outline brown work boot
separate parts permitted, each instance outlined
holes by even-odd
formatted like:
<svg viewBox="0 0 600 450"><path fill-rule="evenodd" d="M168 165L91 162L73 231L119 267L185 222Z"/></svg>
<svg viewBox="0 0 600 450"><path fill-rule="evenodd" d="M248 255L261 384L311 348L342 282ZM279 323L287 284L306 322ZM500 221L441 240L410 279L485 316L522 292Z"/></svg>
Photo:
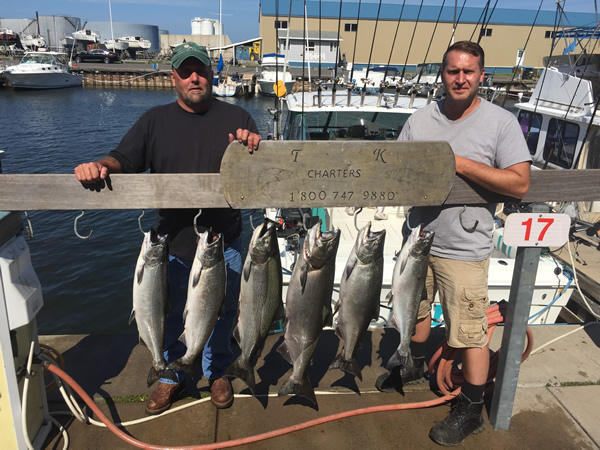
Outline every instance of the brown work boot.
<svg viewBox="0 0 600 450"><path fill-rule="evenodd" d="M224 409L229 408L232 404L234 399L232 386L230 381L229 381L228 377L224 376L218 379L210 380L211 401L218 409Z"/></svg>
<svg viewBox="0 0 600 450"><path fill-rule="evenodd" d="M153 392L147 402L145 410L148 415L157 415L169 409L176 398L183 389L182 385L178 384L171 384L159 382L157 387Z"/></svg>

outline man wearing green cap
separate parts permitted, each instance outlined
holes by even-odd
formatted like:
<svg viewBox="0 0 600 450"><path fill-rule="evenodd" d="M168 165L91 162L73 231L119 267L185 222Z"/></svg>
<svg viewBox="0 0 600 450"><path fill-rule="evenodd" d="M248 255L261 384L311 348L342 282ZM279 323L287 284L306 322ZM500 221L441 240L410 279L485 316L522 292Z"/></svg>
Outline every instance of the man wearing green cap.
<svg viewBox="0 0 600 450"><path fill-rule="evenodd" d="M219 173L222 157L229 143L235 139L247 146L250 153L258 148L261 137L251 116L242 108L212 98L213 72L210 65L211 61L205 47L192 43L186 43L178 46L173 52L171 78L178 97L176 102L155 107L144 113L127 133L116 148L99 160L79 165L74 170L77 179L83 183L94 183L104 179L111 173L140 173L149 169L153 173ZM171 312L167 317L165 329L165 360L170 363L182 356L186 349L179 339L184 329L183 312L186 300L189 275L196 248L195 219L198 230L202 232L210 228L216 233L222 233L224 239L227 280L224 314L219 319L202 353L202 370L210 385L212 403L219 408L228 408L233 402L233 393L230 381L223 374L232 361L230 342L236 317L242 266L240 238L242 223L240 211L228 208L218 209L203 209L199 217L194 219L199 210L179 209L159 209L157 216L157 233L169 236L169 281ZM149 414L159 414L168 409L182 390L184 374L168 369L162 376L157 387L148 400L145 411Z"/></svg>

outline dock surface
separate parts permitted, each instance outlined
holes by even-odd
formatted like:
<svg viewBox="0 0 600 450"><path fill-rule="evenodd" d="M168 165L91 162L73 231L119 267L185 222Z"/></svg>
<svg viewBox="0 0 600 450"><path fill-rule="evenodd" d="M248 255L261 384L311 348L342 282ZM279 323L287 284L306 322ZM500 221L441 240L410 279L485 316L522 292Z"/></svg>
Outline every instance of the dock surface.
<svg viewBox="0 0 600 450"><path fill-rule="evenodd" d="M300 398L276 397L278 389L291 373L291 367L275 350L284 337L280 334L269 336L256 367L258 397L245 396L249 392L241 379L232 381L237 396L231 408L217 411L208 400L198 403L198 399L208 391L207 380L188 380L186 394L172 406L192 405L137 425L125 426L126 433L144 442L156 445L173 446L211 444L255 435L337 413L373 406L420 402L438 398L427 383L405 387L404 393L379 393L374 386L376 378L384 372L383 364L391 355L398 343L398 334L392 329L370 329L357 356L363 377L362 382L338 370L326 371L341 344L331 329L323 332L308 374L317 393L318 408ZM533 352L521 367L510 430L495 431L487 420L492 398L487 399L484 414L486 428L484 432L470 437L458 448L522 449L527 448L563 448L600 449L600 429L597 425L600 414L600 326L595 322L584 327L577 325L555 325L533 326ZM145 417L143 401L124 402L134 396L149 395L153 387L147 388L145 382L151 360L149 351L137 343L137 336L131 335L57 335L40 337L40 342L60 351L65 361L65 371L75 379L113 422L124 422ZM255 449L306 448L344 449L349 448L440 448L428 438L429 429L448 414L450 406L445 404L429 408L367 414L339 420L244 446ZM69 434L70 448L127 449L133 447L119 439L109 430L59 416ZM63 399L54 391L49 393L50 412L66 410ZM63 447L57 429L53 428L44 448L53 449ZM443 338L443 330L433 329L428 358ZM501 343L502 327L498 327L491 340L491 349L497 349Z"/></svg>

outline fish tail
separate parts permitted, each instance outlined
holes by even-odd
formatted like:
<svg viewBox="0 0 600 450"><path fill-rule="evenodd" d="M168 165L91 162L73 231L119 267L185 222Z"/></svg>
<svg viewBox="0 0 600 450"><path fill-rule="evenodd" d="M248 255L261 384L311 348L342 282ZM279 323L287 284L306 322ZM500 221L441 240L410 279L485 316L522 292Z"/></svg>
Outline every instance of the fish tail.
<svg viewBox="0 0 600 450"><path fill-rule="evenodd" d="M177 360L170 363L169 364L169 368L177 372L184 371L190 375L194 375L194 364L185 364L181 358Z"/></svg>
<svg viewBox="0 0 600 450"><path fill-rule="evenodd" d="M398 366L403 367L408 367L412 366L412 359L410 355L401 354L397 349L396 352L392 356L388 362L386 366L388 370L391 370Z"/></svg>
<svg viewBox="0 0 600 450"><path fill-rule="evenodd" d="M149 387L155 383L161 376L161 371L156 370L154 366L152 366L149 371L147 378L147 386Z"/></svg>
<svg viewBox="0 0 600 450"><path fill-rule="evenodd" d="M340 353L329 366L328 370L336 369L340 369L344 371L353 375L358 378L362 381L362 375L361 370L356 359L347 360L343 358L343 353Z"/></svg>
<svg viewBox="0 0 600 450"><path fill-rule="evenodd" d="M253 395L255 395L255 388L256 390L254 370L247 362L241 360L239 357L226 371L226 375L233 376L239 378L244 381L250 390Z"/></svg>
<svg viewBox="0 0 600 450"><path fill-rule="evenodd" d="M288 363L293 364L293 362L288 349L286 341L284 340L282 344L277 348L278 353L282 354L281 355Z"/></svg>
<svg viewBox="0 0 600 450"><path fill-rule="evenodd" d="M309 400L315 405L317 405L317 402L314 390L306 374L299 383L295 382L291 377L283 384L278 393L278 396L293 395L298 395L303 397Z"/></svg>

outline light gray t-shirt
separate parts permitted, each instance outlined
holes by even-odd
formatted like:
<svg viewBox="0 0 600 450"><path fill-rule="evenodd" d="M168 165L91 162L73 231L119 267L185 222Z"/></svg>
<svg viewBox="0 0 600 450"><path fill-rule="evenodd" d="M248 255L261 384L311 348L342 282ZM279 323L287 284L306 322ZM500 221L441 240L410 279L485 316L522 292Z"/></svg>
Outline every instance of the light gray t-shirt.
<svg viewBox="0 0 600 450"><path fill-rule="evenodd" d="M466 117L457 121L449 120L441 111L444 100L429 105L415 112L407 121L399 136L398 140L447 140L456 154L495 168L505 169L515 164L531 160L529 152L520 127L514 114L481 98L481 102L475 110ZM492 250L493 216L497 204L430 207L414 207L409 215L409 224L412 228L420 223L424 224L424 229L436 232L431 251L434 256L470 261L480 261L487 258ZM474 231L466 231L475 225L479 221Z"/></svg>

